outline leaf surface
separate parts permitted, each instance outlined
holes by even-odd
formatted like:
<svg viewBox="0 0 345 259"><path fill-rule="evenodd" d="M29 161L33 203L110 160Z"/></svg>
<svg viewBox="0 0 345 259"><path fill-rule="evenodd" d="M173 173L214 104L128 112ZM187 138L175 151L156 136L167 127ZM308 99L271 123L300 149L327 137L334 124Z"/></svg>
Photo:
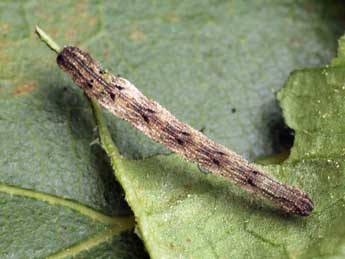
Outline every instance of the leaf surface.
<svg viewBox="0 0 345 259"><path fill-rule="evenodd" d="M4 1L0 3L0 159L1 204L0 223L3 230L0 236L0 258L24 258L66 255L68 250L80 248L79 258L131 258L146 257L145 250L132 232L118 236L113 221L101 221L103 217L126 217L131 213L123 199L123 192L113 176L106 157L97 145L89 146L95 138L93 131L95 125L90 108L81 91L57 68L54 55L33 34L34 25L39 24L61 44L76 45L88 50L107 67L133 81L144 93L157 100L184 121L199 129L203 128L206 134L251 159L273 152L271 125L282 119L273 93L280 88L292 69L326 64L335 50L335 43L341 29L344 6L308 0L300 4L263 1L248 3L241 1L192 1L178 2L170 0L163 3L134 1L130 4L124 1ZM163 255L166 251L166 231L175 232L164 223L159 230L154 223L150 230L145 229L153 218L144 219L146 209L158 218L153 202L162 205L161 212L170 213L163 200L170 199L162 185L161 179L176 174L182 176L165 184L182 199L189 192L181 191L178 183L190 175L191 181L204 182L199 188L205 203L215 202L208 195L222 196L228 192L230 202L236 189L208 176L200 176L196 168L174 157L150 156L166 153L165 149L153 143L126 124L108 115L109 125L122 154L130 158L149 158L129 164L128 177L144 177L148 174L157 174L157 182L143 181L143 186L137 186L139 178L133 179L133 184L125 186L126 192L139 195L149 183L153 185L151 192L156 198L154 202L150 194L140 207L138 200L128 197L141 226L142 236L152 255ZM198 255L199 245L206 245L209 254L215 249L206 235L187 251L191 255ZM236 210L246 210L246 202L234 202ZM201 224L197 232L191 232L193 241L204 231ZM265 250L256 251L263 254L274 251L267 243ZM219 240L228 235L214 229L219 235L213 240ZM171 243L180 249L174 242L187 246L182 238ZM215 184L223 187L209 191L209 186ZM220 215L236 219L225 210ZM178 229L189 220L182 219L177 225ZM195 222L183 231L193 231ZM237 250L244 257L249 250ZM153 244L161 239L163 248ZM83 209L92 209L89 214L82 214ZM69 208L64 201L73 202ZM193 196L197 206L199 197ZM257 240L250 234L246 234L252 240ZM245 248L243 243L232 240ZM205 220L210 213L205 213Z"/></svg>

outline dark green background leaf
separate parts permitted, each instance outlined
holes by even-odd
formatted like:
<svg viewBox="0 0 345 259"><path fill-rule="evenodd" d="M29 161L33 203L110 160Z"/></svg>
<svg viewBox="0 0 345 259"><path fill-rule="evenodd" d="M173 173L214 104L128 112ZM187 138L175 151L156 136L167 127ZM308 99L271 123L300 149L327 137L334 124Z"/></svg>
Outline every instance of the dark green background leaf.
<svg viewBox="0 0 345 259"><path fill-rule="evenodd" d="M275 1L171 1L162 2L146 1L24 1L5 1L0 4L0 144L0 182L4 184L50 194L75 201L108 215L126 215L130 212L123 200L121 191L112 174L104 155L97 146L88 146L94 138L93 131L94 123L89 105L80 90L56 67L54 55L33 34L34 25L39 24L61 44L73 44L88 50L107 67L131 80L146 94L157 100L184 121L199 129L204 128L206 134L251 159L273 153L272 133L270 129L282 119L275 100L275 93L283 84L292 69L326 64L335 51L336 41L344 24L344 7L336 2L304 1L300 3ZM0 223L6 231L0 235L1 256L21 258L46 256L58 252L92 237L110 226L96 223L67 208L53 206L42 201L14 196L5 191L1 195ZM167 151L153 143L126 124L108 116L110 126L122 153L131 158L144 158ZM144 255L142 247L127 245L137 241L133 233L123 238L115 239L112 243L96 247L81 257L93 258L101 253L106 258ZM248 256L248 245L237 241L241 231L231 239L239 246L231 252ZM165 238L164 233L149 232L144 238L156 242ZM279 254L267 244L265 249L256 249L256 253ZM149 158L136 173L147 172L151 167ZM247 209L244 202L235 203L233 210L240 212ZM169 161L176 158L167 158L161 167L169 173ZM173 167L180 167L180 162L171 162ZM249 232L247 240L257 240ZM202 245L213 244L206 239ZM232 212L223 216L233 218ZM234 222L245 220L239 216ZM181 244L185 240L175 240ZM292 178L287 174L285 180ZM214 189L216 193L223 191Z"/></svg>

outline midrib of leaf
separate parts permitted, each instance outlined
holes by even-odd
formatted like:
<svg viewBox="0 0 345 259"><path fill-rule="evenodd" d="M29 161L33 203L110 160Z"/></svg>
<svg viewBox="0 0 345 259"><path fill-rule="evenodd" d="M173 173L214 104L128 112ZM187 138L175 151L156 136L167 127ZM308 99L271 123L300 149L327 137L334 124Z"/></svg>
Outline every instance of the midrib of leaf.
<svg viewBox="0 0 345 259"><path fill-rule="evenodd" d="M63 250L62 251L55 254L46 258L47 259L60 259L70 257L74 257L81 253L81 252L90 250L95 247L96 247L100 244L108 241L112 239L114 235L115 236L118 235L118 234L123 231L119 231L118 227L115 226L110 229L103 232L79 244Z"/></svg>
<svg viewBox="0 0 345 259"><path fill-rule="evenodd" d="M8 185L6 184L0 183L0 192L7 193L5 194L20 196L33 199L40 201L45 202L51 205L56 206L56 205L68 208L73 210L79 213L96 221L106 224L112 225L117 227L120 231L129 229L133 227L133 219L130 217L110 217L78 203L45 193L30 190Z"/></svg>
<svg viewBox="0 0 345 259"><path fill-rule="evenodd" d="M48 194L12 186L6 184L0 183L0 192L10 195L20 196L23 197L28 198L47 203L54 206L59 206L71 209L93 220L112 226L110 229L100 233L91 238L84 241L79 244L66 249L64 249L51 256L46 258L52 259L65 258L71 256L75 256L83 251L87 251L100 244L105 242L109 240L113 237L127 230L133 229L135 224L134 220L131 216L123 217L110 217L85 206L76 202Z"/></svg>

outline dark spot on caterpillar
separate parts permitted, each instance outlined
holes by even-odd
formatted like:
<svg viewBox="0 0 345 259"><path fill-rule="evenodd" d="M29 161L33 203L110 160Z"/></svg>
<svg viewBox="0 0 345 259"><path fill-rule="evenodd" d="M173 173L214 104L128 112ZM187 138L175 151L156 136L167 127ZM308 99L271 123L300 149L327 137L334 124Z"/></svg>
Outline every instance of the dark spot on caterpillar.
<svg viewBox="0 0 345 259"><path fill-rule="evenodd" d="M125 88L119 85L115 85L116 88L121 91L122 90Z"/></svg>
<svg viewBox="0 0 345 259"><path fill-rule="evenodd" d="M149 117L146 113L145 110L147 110L139 105L133 105L132 108L143 118L146 123L149 123Z"/></svg>
<svg viewBox="0 0 345 259"><path fill-rule="evenodd" d="M149 108L147 108L146 111L150 113L155 113L155 111Z"/></svg>
<svg viewBox="0 0 345 259"><path fill-rule="evenodd" d="M175 129L172 125L168 124L167 124L165 128L165 130L168 134L169 132L169 135L176 136L176 130Z"/></svg>
<svg viewBox="0 0 345 259"><path fill-rule="evenodd" d="M248 178L247 181L248 184L255 187L256 185L253 180L252 178Z"/></svg>
<svg viewBox="0 0 345 259"><path fill-rule="evenodd" d="M89 88L92 88L93 86L94 80L92 79L90 79L90 82L89 80L87 84Z"/></svg>
<svg viewBox="0 0 345 259"><path fill-rule="evenodd" d="M256 175L259 173L256 171L252 171L253 174Z"/></svg>
<svg viewBox="0 0 345 259"><path fill-rule="evenodd" d="M211 156L211 154L207 147L201 147L198 151L204 155L204 156L209 157Z"/></svg>
<svg viewBox="0 0 345 259"><path fill-rule="evenodd" d="M140 113L140 114L146 123L149 123L149 119L147 115L143 113Z"/></svg>
<svg viewBox="0 0 345 259"><path fill-rule="evenodd" d="M218 166L220 165L220 161L218 159L212 158L212 162Z"/></svg>
<svg viewBox="0 0 345 259"><path fill-rule="evenodd" d="M114 93L110 93L110 97L114 102L115 98L115 94Z"/></svg>
<svg viewBox="0 0 345 259"><path fill-rule="evenodd" d="M182 137L179 133L179 130L178 130L174 127L173 126L168 124L167 126L166 124L165 131L180 145L184 145L186 141L186 139L185 141L183 134Z"/></svg>
<svg viewBox="0 0 345 259"><path fill-rule="evenodd" d="M225 153L221 151L216 151L215 153L221 156L225 155Z"/></svg>
<svg viewBox="0 0 345 259"><path fill-rule="evenodd" d="M105 70L101 69L99 71L100 74L105 74Z"/></svg>
<svg viewBox="0 0 345 259"><path fill-rule="evenodd" d="M180 138L177 137L176 140L179 145L183 145L184 143L184 141Z"/></svg>
<svg viewBox="0 0 345 259"><path fill-rule="evenodd" d="M185 136L190 136L190 133L183 131L181 131L181 134Z"/></svg>

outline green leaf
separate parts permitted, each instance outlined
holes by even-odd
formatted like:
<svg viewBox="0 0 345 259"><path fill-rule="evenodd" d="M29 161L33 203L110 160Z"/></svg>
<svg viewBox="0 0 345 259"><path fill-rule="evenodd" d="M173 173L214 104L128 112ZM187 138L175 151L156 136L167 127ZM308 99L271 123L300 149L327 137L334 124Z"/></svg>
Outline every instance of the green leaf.
<svg viewBox="0 0 345 259"><path fill-rule="evenodd" d="M176 156L159 156L139 161L112 158L119 165L115 167L117 177L126 192L126 199L134 212L142 238L152 258L309 258L345 258L345 226L343 222L345 211L344 189L345 185L345 144L343 136L345 131L343 120L345 108L344 100L345 86L344 46L345 42L341 39L339 57L333 61L334 65L330 67L299 70L291 74L284 88L278 95L286 120L287 125L295 129L296 139L291 155L288 160L280 165L263 166L263 169L281 181L301 188L309 193L315 203L315 209L311 216L304 218L283 215L235 187L224 180L212 175L202 175L196 166L186 162Z"/></svg>
<svg viewBox="0 0 345 259"><path fill-rule="evenodd" d="M134 1L129 4L125 1L33 1L4 1L0 3L0 166L1 197L0 223L2 231L0 237L0 258L26 258L67 255L67 251L78 249L80 258L131 258L146 257L145 252L137 237L131 232L118 236L118 232L129 227L116 227L119 220L131 213L123 199L123 192L113 176L107 160L99 147L89 144L94 140L93 129L95 125L89 105L82 93L56 66L54 54L39 42L33 32L35 25L39 24L61 44L77 45L88 50L108 67L133 81L144 93L157 100L184 121L199 129L204 128L206 134L251 159L273 152L271 124L282 119L273 93L280 88L292 69L326 64L335 50L335 43L341 31L344 7L338 4L307 0L299 4L267 1L190 1L178 2L171 0L163 2ZM160 256L167 252L172 256L186 248L190 255L203 256L217 252L218 246L227 248L219 257L235 254L244 257L255 251L256 255L279 254L283 246L270 246L271 239L263 239L241 215L254 211L247 202L248 198L231 185L213 177L200 175L195 167L174 157L157 156L141 161L128 161L128 179L136 175L144 183L138 186L137 177L131 186L122 182L139 223L141 234L152 256ZM125 123L107 115L111 130L122 153L130 158L144 158L167 152L164 148L148 140ZM169 217L161 224L158 211L163 215L171 213L166 204L186 207L190 205L178 201L193 199L192 208L203 207L204 223L193 221L193 212L189 218L174 219L174 228L168 228ZM210 203L221 209L218 218L233 219L233 225L217 225L208 219L213 212L206 210ZM170 243L172 235L179 230L190 234L193 241L177 239ZM146 191L142 188L147 188L148 196L141 205L131 195L143 195ZM93 215L114 219L111 223L96 219ZM181 182L198 183L196 187L188 185L179 190ZM224 208L220 208L212 197L223 200ZM82 214L83 209L91 209L89 214ZM157 224L162 226L162 233L157 232ZM66 205L65 200L72 202L72 208ZM232 243L239 246L229 251ZM172 180L163 184L160 179ZM146 219L146 212L154 216ZM286 181L292 178L286 172ZM203 236L197 243L195 237ZM240 200L232 193L239 193ZM210 230L215 234L208 236Z"/></svg>

